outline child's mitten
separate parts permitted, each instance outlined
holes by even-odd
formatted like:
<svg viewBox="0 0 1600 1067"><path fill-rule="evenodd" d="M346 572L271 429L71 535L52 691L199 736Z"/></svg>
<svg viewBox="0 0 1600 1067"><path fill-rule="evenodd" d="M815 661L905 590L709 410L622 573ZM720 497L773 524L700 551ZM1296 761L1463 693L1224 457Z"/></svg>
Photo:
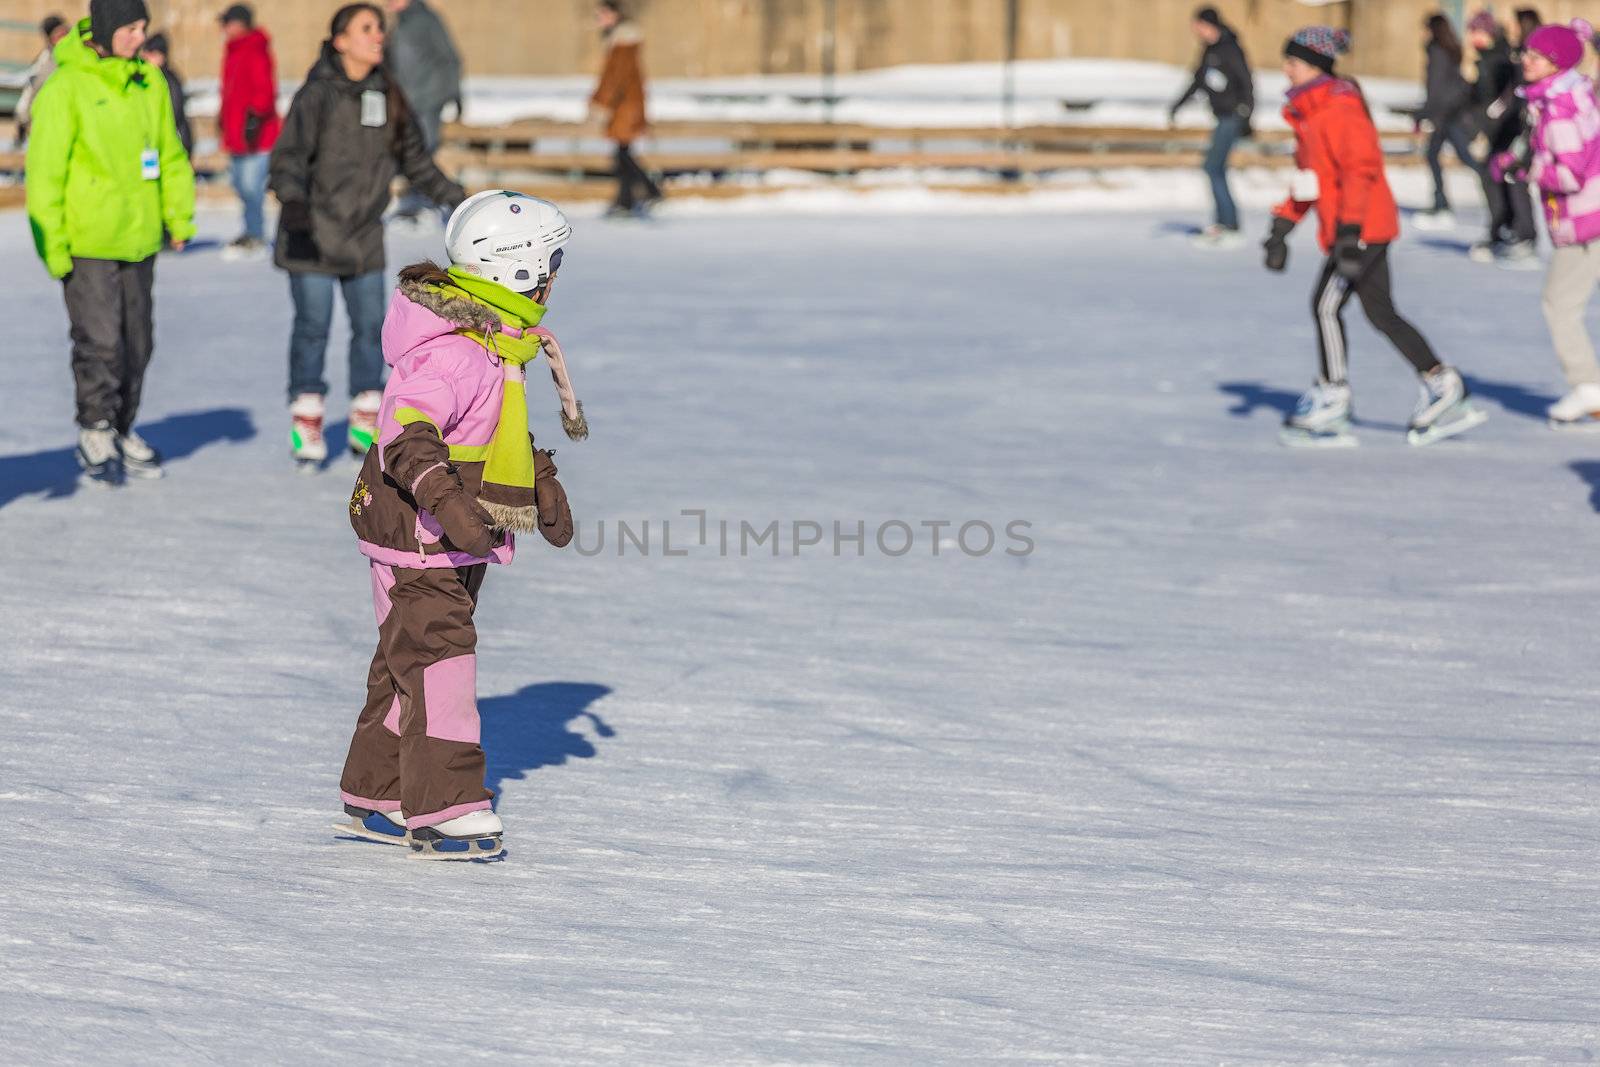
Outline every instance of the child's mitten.
<svg viewBox="0 0 1600 1067"><path fill-rule="evenodd" d="M566 491L556 477L558 472L548 451L536 449L534 453L535 469L534 493L539 519L539 531L548 543L558 548L564 547L572 541L574 534L574 522Z"/></svg>
<svg viewBox="0 0 1600 1067"><path fill-rule="evenodd" d="M458 482L456 488L444 493L428 508L453 546L460 551L481 558L488 557L498 545L499 541L493 528L493 520L487 511L460 488Z"/></svg>

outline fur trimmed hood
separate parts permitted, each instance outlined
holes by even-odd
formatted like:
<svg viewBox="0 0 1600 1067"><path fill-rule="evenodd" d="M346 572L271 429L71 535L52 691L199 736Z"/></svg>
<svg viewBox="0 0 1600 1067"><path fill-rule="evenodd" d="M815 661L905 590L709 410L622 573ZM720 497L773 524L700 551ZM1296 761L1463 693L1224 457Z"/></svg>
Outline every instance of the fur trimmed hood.
<svg viewBox="0 0 1600 1067"><path fill-rule="evenodd" d="M501 320L494 310L463 297L455 297L439 291L437 286L453 284L447 274L430 263L406 268L400 274L398 290L406 299L458 327L486 333L500 328Z"/></svg>

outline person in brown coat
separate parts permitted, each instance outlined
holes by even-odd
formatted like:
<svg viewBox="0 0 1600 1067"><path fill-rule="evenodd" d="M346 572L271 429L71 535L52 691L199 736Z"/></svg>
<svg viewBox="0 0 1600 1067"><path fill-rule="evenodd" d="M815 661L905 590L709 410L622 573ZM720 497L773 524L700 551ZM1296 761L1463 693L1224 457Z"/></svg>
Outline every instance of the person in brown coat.
<svg viewBox="0 0 1600 1067"><path fill-rule="evenodd" d="M606 57L600 80L591 98L591 110L604 122L606 136L616 144L615 158L618 189L610 214L615 216L635 214L647 210L662 197L661 191L632 155L631 144L647 131L644 76L640 59L643 37L636 24L629 19L618 0L600 0L596 8L596 19L606 47Z"/></svg>

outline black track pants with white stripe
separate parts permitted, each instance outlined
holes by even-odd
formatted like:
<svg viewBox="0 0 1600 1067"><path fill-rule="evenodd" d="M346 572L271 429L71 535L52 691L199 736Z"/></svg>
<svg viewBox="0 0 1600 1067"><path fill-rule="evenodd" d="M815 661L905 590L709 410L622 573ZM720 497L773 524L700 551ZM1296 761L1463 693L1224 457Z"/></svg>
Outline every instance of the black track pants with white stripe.
<svg viewBox="0 0 1600 1067"><path fill-rule="evenodd" d="M1363 251L1362 271L1352 283L1337 273L1335 257L1329 256L1321 272L1312 300L1313 315L1318 329L1322 374L1325 382L1346 383L1348 370L1348 350L1342 312L1353 295L1359 297L1364 313L1375 329L1384 335L1421 375L1439 367L1439 360L1421 333L1397 312L1393 303L1388 244L1372 244Z"/></svg>

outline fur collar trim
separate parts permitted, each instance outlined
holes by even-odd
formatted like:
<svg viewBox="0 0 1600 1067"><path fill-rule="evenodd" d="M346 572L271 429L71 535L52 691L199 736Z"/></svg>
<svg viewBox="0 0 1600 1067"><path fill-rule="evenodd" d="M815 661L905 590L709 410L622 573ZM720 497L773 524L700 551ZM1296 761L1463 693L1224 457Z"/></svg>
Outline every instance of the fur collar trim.
<svg viewBox="0 0 1600 1067"><path fill-rule="evenodd" d="M414 303L460 327L482 333L498 333L502 324L500 317L492 309L463 297L453 296L439 290L435 284L418 280L401 279L399 292Z"/></svg>

